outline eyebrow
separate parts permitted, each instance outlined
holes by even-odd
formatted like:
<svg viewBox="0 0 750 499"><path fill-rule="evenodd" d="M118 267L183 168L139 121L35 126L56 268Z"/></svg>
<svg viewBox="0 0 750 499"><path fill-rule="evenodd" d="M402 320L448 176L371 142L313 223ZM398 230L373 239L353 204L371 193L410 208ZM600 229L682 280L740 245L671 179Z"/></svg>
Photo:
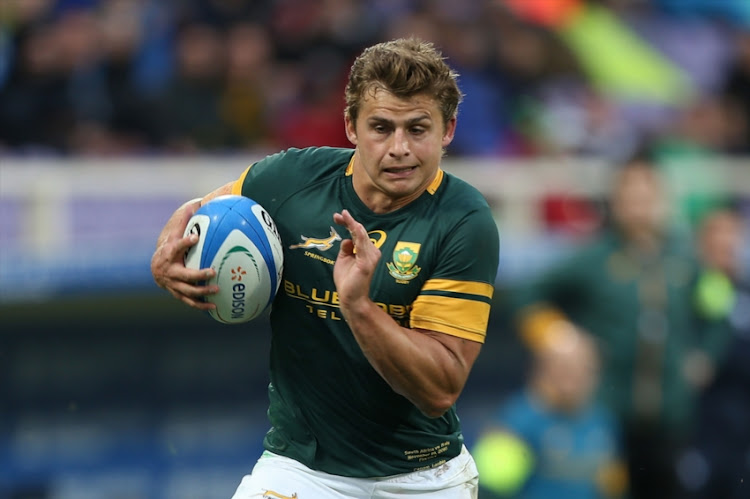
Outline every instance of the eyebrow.
<svg viewBox="0 0 750 499"><path fill-rule="evenodd" d="M430 115L426 113L411 119L407 120L406 125L409 126L416 124L423 121L431 121ZM375 116L368 117L368 121L374 122L385 123L393 125L395 120L388 119L383 117Z"/></svg>

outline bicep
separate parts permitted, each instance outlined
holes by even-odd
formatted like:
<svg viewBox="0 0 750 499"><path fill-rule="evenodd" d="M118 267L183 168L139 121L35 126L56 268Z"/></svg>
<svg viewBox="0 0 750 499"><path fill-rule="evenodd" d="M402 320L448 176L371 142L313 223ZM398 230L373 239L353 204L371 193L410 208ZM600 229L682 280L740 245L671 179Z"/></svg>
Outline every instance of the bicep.
<svg viewBox="0 0 750 499"><path fill-rule="evenodd" d="M443 239L439 247L439 254L434 259L435 264L412 305L410 324L412 328L439 332L448 337L456 337L474 343L484 343L492 304L499 257L497 229L488 213L469 217L454 227L450 235Z"/></svg>

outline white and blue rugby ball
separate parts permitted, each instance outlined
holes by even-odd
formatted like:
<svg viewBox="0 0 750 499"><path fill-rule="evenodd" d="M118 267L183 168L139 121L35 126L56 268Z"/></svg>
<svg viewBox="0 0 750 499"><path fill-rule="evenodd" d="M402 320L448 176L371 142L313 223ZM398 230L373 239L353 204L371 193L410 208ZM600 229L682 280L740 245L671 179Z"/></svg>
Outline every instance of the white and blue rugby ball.
<svg viewBox="0 0 750 499"><path fill-rule="evenodd" d="M283 266L283 247L275 222L261 205L249 198L237 195L225 195L213 199L200 207L188 222L184 235L193 233L199 236L198 242L188 250L185 256L185 266L192 269L213 268L217 274L205 283L218 286L220 292L205 297L205 301L216 304L216 309L208 311L214 319L224 324L235 324L247 322L260 316L269 307L279 288Z"/></svg>

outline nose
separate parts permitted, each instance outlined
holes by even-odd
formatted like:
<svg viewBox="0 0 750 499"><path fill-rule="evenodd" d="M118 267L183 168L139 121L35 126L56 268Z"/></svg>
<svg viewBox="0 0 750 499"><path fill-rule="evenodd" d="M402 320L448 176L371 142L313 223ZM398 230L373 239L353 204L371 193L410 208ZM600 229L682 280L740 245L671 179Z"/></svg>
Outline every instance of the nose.
<svg viewBox="0 0 750 499"><path fill-rule="evenodd" d="M408 156L410 153L408 137L406 131L402 129L397 128L392 136L391 145L389 153L391 157L399 157Z"/></svg>

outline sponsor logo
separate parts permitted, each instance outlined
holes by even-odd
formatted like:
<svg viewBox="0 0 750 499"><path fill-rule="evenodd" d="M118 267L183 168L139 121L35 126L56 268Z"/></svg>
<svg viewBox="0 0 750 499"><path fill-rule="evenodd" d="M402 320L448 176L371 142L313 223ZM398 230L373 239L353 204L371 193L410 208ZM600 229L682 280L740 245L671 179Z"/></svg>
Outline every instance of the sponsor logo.
<svg viewBox="0 0 750 499"><path fill-rule="evenodd" d="M368 232L370 239L376 248L380 248L387 239L387 235L385 231L381 230L373 230Z"/></svg>
<svg viewBox="0 0 750 499"><path fill-rule="evenodd" d="M333 227L330 227L329 237L325 238L318 238L308 237L301 235L302 242L289 246L290 249L302 248L311 249L317 249L321 251L325 251L331 248L335 242L342 240L341 236L337 233Z"/></svg>
<svg viewBox="0 0 750 499"><path fill-rule="evenodd" d="M235 283L232 288L233 291L232 296L232 318L235 319L241 318L244 316L246 307L245 300L246 295L245 290L245 285L241 283Z"/></svg>
<svg viewBox="0 0 750 499"><path fill-rule="evenodd" d="M245 315L247 306L246 300L247 294L245 285L242 281L247 272L241 265L229 267L231 277L231 281L234 281L232 285L232 304L231 315L233 319L240 319ZM254 256L245 248L241 246L235 246L227 252L219 266L217 274L222 274L225 263L231 263L230 258L241 255L250 259L254 266L257 275L259 272Z"/></svg>
<svg viewBox="0 0 750 499"><path fill-rule="evenodd" d="M262 497L264 499L296 499L298 498L297 493L294 493L290 496L283 495L271 490L265 490Z"/></svg>
<svg viewBox="0 0 750 499"><path fill-rule="evenodd" d="M236 269L232 268L231 271L232 277L231 275L231 280L235 281L242 281L242 276L246 275L246 271L241 268L243 267L239 266L238 265Z"/></svg>
<svg viewBox="0 0 750 499"><path fill-rule="evenodd" d="M311 287L307 287L303 285L286 280L282 280L282 288L287 296L304 302L308 312L322 319L338 320L342 320L339 310L340 304L338 293L335 289L330 289ZM404 327L408 327L412 305L394 304L379 302L374 303L388 314L397 322Z"/></svg>
<svg viewBox="0 0 750 499"><path fill-rule="evenodd" d="M415 265L418 257L421 244L417 243L398 241L393 252L393 261L386 264L391 276L395 278L398 283L407 283L418 275L421 268Z"/></svg>

